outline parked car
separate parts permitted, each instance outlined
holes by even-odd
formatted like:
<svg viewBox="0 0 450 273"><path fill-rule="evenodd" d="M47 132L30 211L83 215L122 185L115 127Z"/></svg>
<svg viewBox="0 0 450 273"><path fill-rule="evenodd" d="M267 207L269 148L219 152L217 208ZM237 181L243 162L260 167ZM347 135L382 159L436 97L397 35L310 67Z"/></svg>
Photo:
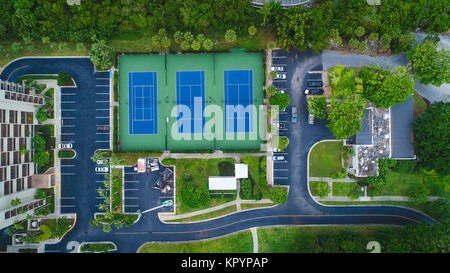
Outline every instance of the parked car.
<svg viewBox="0 0 450 273"><path fill-rule="evenodd" d="M97 165L105 165L108 161L108 159L98 159L97 161Z"/></svg>
<svg viewBox="0 0 450 273"><path fill-rule="evenodd" d="M273 156L273 158L272 156L273 160L278 161L280 161L284 160L284 156Z"/></svg>
<svg viewBox="0 0 450 273"><path fill-rule="evenodd" d="M314 124L314 116L311 114L309 114L308 119L308 124Z"/></svg>
<svg viewBox="0 0 450 273"><path fill-rule="evenodd" d="M321 87L323 86L323 82L322 81L312 80L310 81L308 81L307 84L308 87Z"/></svg>
<svg viewBox="0 0 450 273"><path fill-rule="evenodd" d="M277 71L281 72L284 71L284 67L280 66L273 66L272 68L271 66L271 71Z"/></svg>
<svg viewBox="0 0 450 273"><path fill-rule="evenodd" d="M277 73L277 75L276 79L286 79L286 74L284 73Z"/></svg>
<svg viewBox="0 0 450 273"><path fill-rule="evenodd" d="M310 88L312 89L306 89L305 92L306 95L321 95L325 92L324 91L323 89L316 89Z"/></svg>
<svg viewBox="0 0 450 273"><path fill-rule="evenodd" d="M108 125L97 125L97 130L100 131L110 131L110 126Z"/></svg>
<svg viewBox="0 0 450 273"><path fill-rule="evenodd" d="M295 123L297 120L297 111L296 107L292 107L292 109L291 122Z"/></svg>
<svg viewBox="0 0 450 273"><path fill-rule="evenodd" d="M72 149L73 147L72 143L60 143L59 145L59 149Z"/></svg>
<svg viewBox="0 0 450 273"><path fill-rule="evenodd" d="M109 172L109 167L96 167L95 170L96 172L101 173L105 173Z"/></svg>

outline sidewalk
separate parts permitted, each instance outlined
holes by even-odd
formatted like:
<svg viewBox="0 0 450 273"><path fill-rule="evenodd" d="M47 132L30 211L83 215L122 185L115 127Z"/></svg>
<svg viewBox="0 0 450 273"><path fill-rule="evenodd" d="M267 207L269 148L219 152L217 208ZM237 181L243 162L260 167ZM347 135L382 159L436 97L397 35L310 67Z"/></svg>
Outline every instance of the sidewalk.
<svg viewBox="0 0 450 273"><path fill-rule="evenodd" d="M409 197L403 196L383 196L365 197L361 197L357 199L352 199L349 197L338 197L329 196L321 198L319 197L314 197L316 201L329 201L350 202L358 202L379 201L403 201L407 202L409 201ZM428 197L428 201L434 201L440 198L441 197L430 196L432 197Z"/></svg>

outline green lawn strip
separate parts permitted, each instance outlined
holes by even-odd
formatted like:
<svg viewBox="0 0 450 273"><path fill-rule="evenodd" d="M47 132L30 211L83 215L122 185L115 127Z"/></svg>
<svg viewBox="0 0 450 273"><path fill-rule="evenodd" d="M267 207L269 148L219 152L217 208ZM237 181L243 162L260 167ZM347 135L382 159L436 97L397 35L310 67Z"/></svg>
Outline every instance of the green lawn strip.
<svg viewBox="0 0 450 273"><path fill-rule="evenodd" d="M321 196L319 195L318 186L322 184L327 184L328 186L328 183L327 182L317 181L309 181L310 190L312 195L315 196Z"/></svg>
<svg viewBox="0 0 450 273"><path fill-rule="evenodd" d="M114 244L110 243L84 243L80 248L80 252L108 252L115 249L115 248Z"/></svg>
<svg viewBox="0 0 450 273"><path fill-rule="evenodd" d="M238 233L216 239L204 241L184 243L146 243L139 251L139 253L253 253L253 243L252 236L250 231L244 231Z"/></svg>
<svg viewBox="0 0 450 273"><path fill-rule="evenodd" d="M439 196L447 198L450 198L450 189L448 186L450 182L450 175L428 174L422 171L416 171L407 173L401 172L388 171L386 178L386 184L379 188L368 191L370 196L409 196L411 190L417 185L421 183L424 183L430 191L430 196Z"/></svg>
<svg viewBox="0 0 450 273"><path fill-rule="evenodd" d="M72 150L62 150L58 151L58 157L61 158L73 158L75 156L75 152Z"/></svg>
<svg viewBox="0 0 450 273"><path fill-rule="evenodd" d="M290 227L258 228L258 253L299 253L320 252L324 253L335 252L366 252L365 247L367 243L376 231L389 230L396 229L393 227L378 227L362 226L342 227L335 226L331 227ZM336 239L336 236L343 232L347 233L351 233L350 240L354 240L348 245L343 245L342 241ZM338 249L343 247L345 250Z"/></svg>
<svg viewBox="0 0 450 273"><path fill-rule="evenodd" d="M122 213L122 181L123 169L121 168L112 168L111 170L111 174L113 182L111 187L112 199L112 203L113 213ZM114 179L117 179L117 182L114 182Z"/></svg>
<svg viewBox="0 0 450 273"><path fill-rule="evenodd" d="M117 102L118 100L118 71L114 71L114 101Z"/></svg>
<svg viewBox="0 0 450 273"><path fill-rule="evenodd" d="M234 206L229 206L225 208L208 213L203 214L195 216L180 219L172 220L168 220L165 222L188 222L199 221L213 218L229 214L230 213L237 211L237 209L236 205L232 205Z"/></svg>
<svg viewBox="0 0 450 273"><path fill-rule="evenodd" d="M55 75L25 75L21 77L15 82L17 82L21 84L25 80L56 80L57 78L57 76Z"/></svg>
<svg viewBox="0 0 450 273"><path fill-rule="evenodd" d="M257 208L267 207L277 205L274 203L241 203L241 209L243 210Z"/></svg>
<svg viewBox="0 0 450 273"><path fill-rule="evenodd" d="M332 196L349 196L350 193L353 188L354 188L355 184L356 183L338 182L333 182L332 187Z"/></svg>
<svg viewBox="0 0 450 273"><path fill-rule="evenodd" d="M113 111L114 116L113 125L113 152L115 152L115 154L118 150L118 131L119 121L118 110L118 106L114 106Z"/></svg>
<svg viewBox="0 0 450 273"><path fill-rule="evenodd" d="M115 160L120 160L120 165L133 165L137 164L137 162L138 158L159 157L162 155L162 152L119 152L117 153L112 153L111 157Z"/></svg>
<svg viewBox="0 0 450 273"><path fill-rule="evenodd" d="M176 186L177 214L183 214L216 206L235 200L235 194L231 195L226 194L222 195L210 195L210 202L207 204L194 207L189 206L182 196L180 191L190 183L196 189L203 188L206 192L208 188L208 176L229 176L234 174L234 168L235 160L231 158L222 158L220 159L180 159L176 160ZM233 174L229 173L232 168Z"/></svg>
<svg viewBox="0 0 450 273"><path fill-rule="evenodd" d="M309 177L330 177L334 174L341 170L342 166L342 148L343 146L341 141L337 142L323 142L316 145L311 151L309 161Z"/></svg>
<svg viewBox="0 0 450 273"><path fill-rule="evenodd" d="M426 110L427 108L427 104L425 100L417 93L415 92L413 97L414 113L414 117L415 117Z"/></svg>

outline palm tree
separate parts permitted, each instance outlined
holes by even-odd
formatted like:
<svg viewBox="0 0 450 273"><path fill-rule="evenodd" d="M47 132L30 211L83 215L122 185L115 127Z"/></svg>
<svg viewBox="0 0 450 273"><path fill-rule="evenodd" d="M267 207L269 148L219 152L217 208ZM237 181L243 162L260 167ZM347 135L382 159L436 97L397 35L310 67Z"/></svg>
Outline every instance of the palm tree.
<svg viewBox="0 0 450 273"><path fill-rule="evenodd" d="M20 198L16 198L12 200L11 201L11 205L15 207L15 206L19 206L21 203L21 202Z"/></svg>

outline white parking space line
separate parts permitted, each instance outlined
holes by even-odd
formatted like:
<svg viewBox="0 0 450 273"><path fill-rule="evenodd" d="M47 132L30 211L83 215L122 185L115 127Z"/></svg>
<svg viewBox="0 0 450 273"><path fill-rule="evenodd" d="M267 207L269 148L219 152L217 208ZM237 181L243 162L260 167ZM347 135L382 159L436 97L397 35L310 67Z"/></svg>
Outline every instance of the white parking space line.
<svg viewBox="0 0 450 273"><path fill-rule="evenodd" d="M61 95L76 95L76 93L61 93Z"/></svg>
<svg viewBox="0 0 450 273"><path fill-rule="evenodd" d="M136 197L126 197L123 199L129 199L136 200L140 198Z"/></svg>
<svg viewBox="0 0 450 273"><path fill-rule="evenodd" d="M126 191L136 191L141 189L125 189L127 188L123 189Z"/></svg>
<svg viewBox="0 0 450 273"><path fill-rule="evenodd" d="M140 181L126 181L123 183L140 183Z"/></svg>
<svg viewBox="0 0 450 273"><path fill-rule="evenodd" d="M135 173L123 173L126 174L130 174L134 175L138 173L137 172Z"/></svg>
<svg viewBox="0 0 450 273"><path fill-rule="evenodd" d="M108 133L95 133L97 134L101 134L99 135L106 134L110 134Z"/></svg>
<svg viewBox="0 0 450 273"><path fill-rule="evenodd" d="M107 92L100 92L96 93L96 95L108 95L111 93Z"/></svg>
<svg viewBox="0 0 450 273"><path fill-rule="evenodd" d="M140 207L137 205L123 205L126 207Z"/></svg>
<svg viewBox="0 0 450 273"><path fill-rule="evenodd" d="M75 205L60 205L60 207L75 207Z"/></svg>
<svg viewBox="0 0 450 273"><path fill-rule="evenodd" d="M75 133L61 133L61 135L75 135Z"/></svg>
<svg viewBox="0 0 450 273"><path fill-rule="evenodd" d="M111 109L95 109L98 111L109 111Z"/></svg>
<svg viewBox="0 0 450 273"><path fill-rule="evenodd" d="M61 199L75 199L75 197L61 197Z"/></svg>
<svg viewBox="0 0 450 273"><path fill-rule="evenodd" d="M63 121L65 119L75 119L75 117L62 117Z"/></svg>
<svg viewBox="0 0 450 273"><path fill-rule="evenodd" d="M280 180L284 179L288 179L288 177L274 177L274 179L282 179Z"/></svg>
<svg viewBox="0 0 450 273"><path fill-rule="evenodd" d="M109 140L98 140L95 142L109 142Z"/></svg>
<svg viewBox="0 0 450 273"><path fill-rule="evenodd" d="M102 118L109 118L109 116L105 117L95 117L99 119Z"/></svg>
<svg viewBox="0 0 450 273"><path fill-rule="evenodd" d="M61 101L61 103L75 103L75 101Z"/></svg>
<svg viewBox="0 0 450 273"><path fill-rule="evenodd" d="M62 167L73 167L77 165L75 165L59 165Z"/></svg>
<svg viewBox="0 0 450 273"><path fill-rule="evenodd" d="M107 100L109 101L96 101L96 103L108 103L111 101Z"/></svg>
<svg viewBox="0 0 450 273"><path fill-rule="evenodd" d="M75 173L61 173L61 175L75 175Z"/></svg>
<svg viewBox="0 0 450 273"><path fill-rule="evenodd" d="M108 85L96 85L96 87L109 87L109 83Z"/></svg>
<svg viewBox="0 0 450 273"><path fill-rule="evenodd" d="M75 125L63 125L60 127L67 127L72 128L77 126Z"/></svg>
<svg viewBox="0 0 450 273"><path fill-rule="evenodd" d="M288 171L288 169L274 169L274 171Z"/></svg>
<svg viewBox="0 0 450 273"><path fill-rule="evenodd" d="M74 109L61 109L61 111L77 111Z"/></svg>

